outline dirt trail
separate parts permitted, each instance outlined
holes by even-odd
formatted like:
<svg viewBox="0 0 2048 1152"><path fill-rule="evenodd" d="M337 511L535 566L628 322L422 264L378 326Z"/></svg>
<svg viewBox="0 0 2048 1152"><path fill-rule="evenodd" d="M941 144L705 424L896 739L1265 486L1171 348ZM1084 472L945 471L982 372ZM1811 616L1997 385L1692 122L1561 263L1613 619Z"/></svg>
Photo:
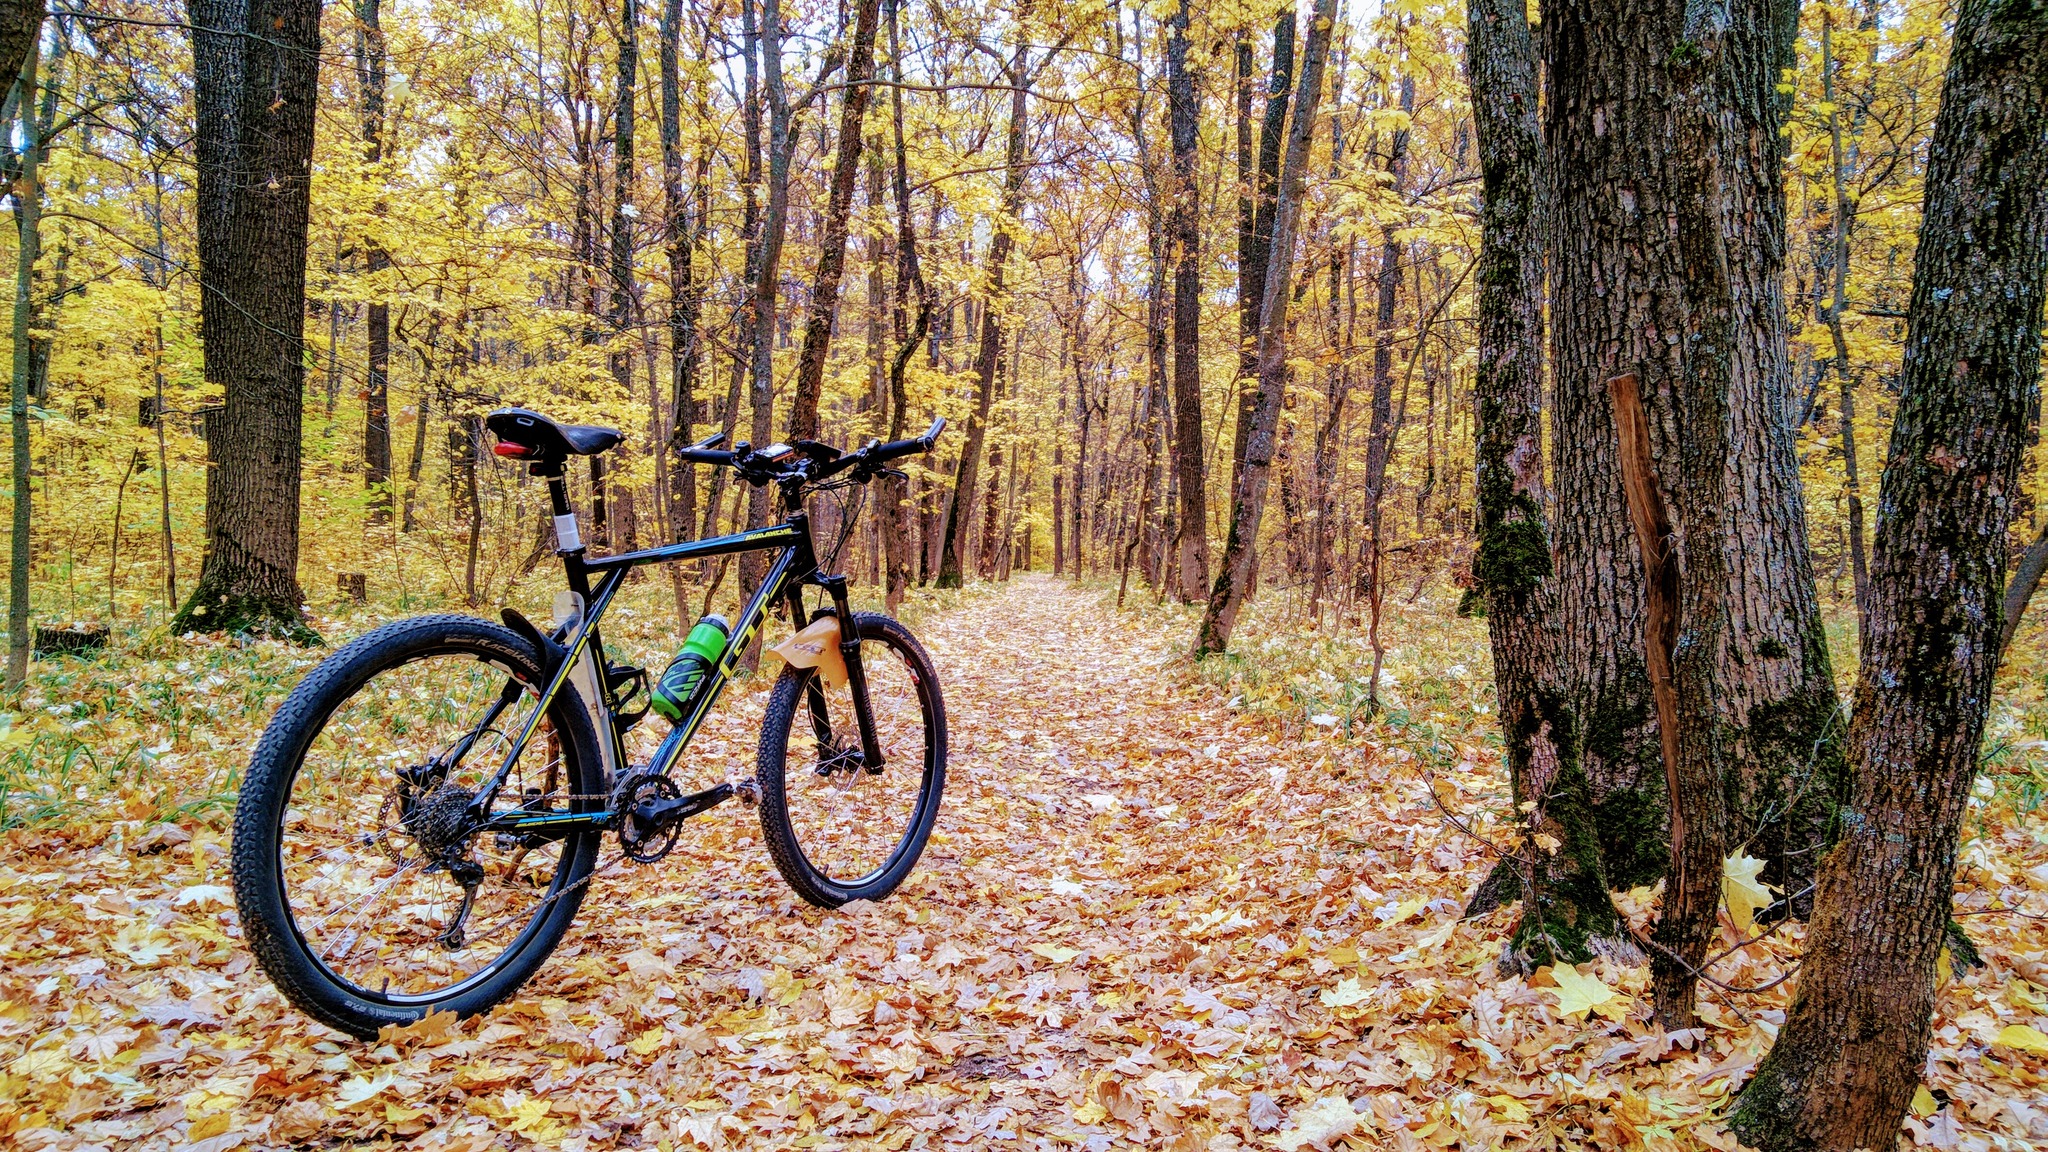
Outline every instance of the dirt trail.
<svg viewBox="0 0 2048 1152"><path fill-rule="evenodd" d="M135 827L89 845L46 836L44 856L1 864L0 1095L27 1102L0 1130L20 1147L259 1147L298 1141L434 1140L446 1147L940 1147L1293 1147L1348 1135L1356 1147L1622 1146L1643 1132L1725 1147L1706 1119L1765 1037L1727 1018L1690 1052L1652 1037L1641 1005L1589 1021L1560 1017L1555 993L1495 973L1506 917L1460 926L1457 905L1483 863L1478 845L1443 826L1420 769L1397 751L1285 738L1232 712L1179 661L1184 636L1159 634L1050 578L1026 577L926 619L918 630L942 672L953 752L944 812L918 873L890 901L826 913L797 902L773 872L748 809L731 804L691 823L675 856L652 868L615 864L600 879L563 948L514 1002L459 1027L436 1021L383 1045L358 1045L312 1025L275 994L238 944L218 832L139 855ZM684 779L747 771L767 676L739 689ZM1499 806L1498 764L1476 749L1441 779L1455 803ZM1593 968L1624 992L1642 978Z"/></svg>

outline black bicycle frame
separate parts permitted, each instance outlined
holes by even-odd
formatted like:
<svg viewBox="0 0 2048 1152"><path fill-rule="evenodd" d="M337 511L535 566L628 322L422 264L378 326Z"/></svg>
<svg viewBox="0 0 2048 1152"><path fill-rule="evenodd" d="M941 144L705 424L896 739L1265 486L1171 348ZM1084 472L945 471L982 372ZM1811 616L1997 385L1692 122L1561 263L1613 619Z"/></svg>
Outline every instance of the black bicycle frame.
<svg viewBox="0 0 2048 1152"><path fill-rule="evenodd" d="M484 831L561 833L610 827L616 814L608 805L600 812L532 812L521 809L493 814L489 809L549 709L586 653L594 658L602 722L598 738L608 742L612 763L626 764L621 731L611 720L615 706L598 624L630 570L643 566L774 549L781 549L734 626L725 651L685 717L660 744L648 771L666 776L712 708L778 598L785 602L793 627L804 627L802 587L810 584L823 588L833 599L865 767L878 772L883 761L874 729L845 577L819 573L808 519L797 490L784 489L785 504L791 506L785 522L730 535L605 556L587 558L578 538L561 476L547 478L559 532L568 546L561 550L568 586L582 605L562 641L564 651L501 765L472 801L471 811ZM822 691L814 678L809 701L814 723L829 733ZM707 808L732 795L732 785L722 783L691 798Z"/></svg>

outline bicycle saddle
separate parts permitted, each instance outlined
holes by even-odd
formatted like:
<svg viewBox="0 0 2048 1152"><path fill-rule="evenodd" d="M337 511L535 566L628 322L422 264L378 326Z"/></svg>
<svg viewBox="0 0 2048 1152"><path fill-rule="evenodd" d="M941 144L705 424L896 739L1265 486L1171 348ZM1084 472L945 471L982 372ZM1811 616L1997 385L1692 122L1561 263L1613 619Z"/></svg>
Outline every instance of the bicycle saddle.
<svg viewBox="0 0 2048 1152"><path fill-rule="evenodd" d="M571 455L588 456L604 452L622 442L623 434L616 429L591 425L564 425L536 412L516 407L496 410L486 415L485 424L499 441L492 449L496 455L543 465L558 464Z"/></svg>

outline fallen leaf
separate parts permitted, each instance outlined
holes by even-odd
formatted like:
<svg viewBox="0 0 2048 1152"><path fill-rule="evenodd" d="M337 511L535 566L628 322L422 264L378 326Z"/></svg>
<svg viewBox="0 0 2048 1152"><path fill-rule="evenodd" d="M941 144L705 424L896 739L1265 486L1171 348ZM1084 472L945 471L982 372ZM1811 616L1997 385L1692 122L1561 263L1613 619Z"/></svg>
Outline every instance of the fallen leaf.
<svg viewBox="0 0 2048 1152"><path fill-rule="evenodd" d="M1583 975L1572 965L1559 964L1542 970L1555 982L1559 1013L1569 1018L1575 1016L1583 1018L1593 1012L1617 1020L1623 1017L1630 998L1612 989L1596 976Z"/></svg>
<svg viewBox="0 0 2048 1152"><path fill-rule="evenodd" d="M2029 1025L2014 1024L2003 1027L1993 1042L1996 1046L2006 1047L2037 1054L2048 1055L2048 1035Z"/></svg>
<svg viewBox="0 0 2048 1152"><path fill-rule="evenodd" d="M1766 863L1739 851L1724 861L1723 893L1731 916L1739 931L1748 934L1754 931L1756 912L1772 904L1775 898L1771 889L1760 881L1759 875Z"/></svg>
<svg viewBox="0 0 2048 1152"><path fill-rule="evenodd" d="M1286 1152L1294 1152L1306 1145L1321 1149L1328 1149L1332 1140L1356 1131L1363 1119L1354 1109L1350 1101L1340 1095L1318 1099L1312 1104L1297 1110L1289 1117L1289 1126L1272 1137L1273 1144Z"/></svg>

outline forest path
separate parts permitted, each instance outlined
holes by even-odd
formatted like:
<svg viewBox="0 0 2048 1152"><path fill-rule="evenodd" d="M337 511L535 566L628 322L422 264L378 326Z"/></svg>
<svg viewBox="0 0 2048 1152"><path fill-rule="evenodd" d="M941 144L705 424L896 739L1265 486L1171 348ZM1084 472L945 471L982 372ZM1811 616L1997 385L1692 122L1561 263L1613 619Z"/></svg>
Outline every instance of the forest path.
<svg viewBox="0 0 2048 1152"><path fill-rule="evenodd" d="M676 853L656 867L608 866L558 953L514 1000L476 1022L432 1020L379 1046L343 1041L284 1004L237 941L219 834L196 826L191 842L139 855L137 829L0 864L0 910L10 963L0 975L0 1088L34 1103L7 1122L19 1147L203 1147L426 1138L455 1149L531 1141L566 1148L1010 1146L1047 1148L1296 1146L1347 1131L1364 1147L1419 1148L1453 1134L1468 1147L1518 1146L1548 1129L1612 1147L1629 1112L1602 1077L1669 1051L1643 1047L1644 1024L1560 1020L1547 991L1496 975L1505 915L1461 927L1457 904L1485 861L1471 839L1445 829L1420 769L1402 751L1291 738L1231 710L1181 662L1186 640L1048 577L1023 577L919 622L944 684L953 747L945 806L919 871L888 901L825 913L794 899L772 868L749 810L734 803L689 823ZM741 685L692 758L737 775L748 770L768 676ZM1440 775L1468 807L1499 805L1499 770L1477 749ZM1696 1073L1727 1057L1705 1046L1674 1065L1659 1108L1703 1111Z"/></svg>

